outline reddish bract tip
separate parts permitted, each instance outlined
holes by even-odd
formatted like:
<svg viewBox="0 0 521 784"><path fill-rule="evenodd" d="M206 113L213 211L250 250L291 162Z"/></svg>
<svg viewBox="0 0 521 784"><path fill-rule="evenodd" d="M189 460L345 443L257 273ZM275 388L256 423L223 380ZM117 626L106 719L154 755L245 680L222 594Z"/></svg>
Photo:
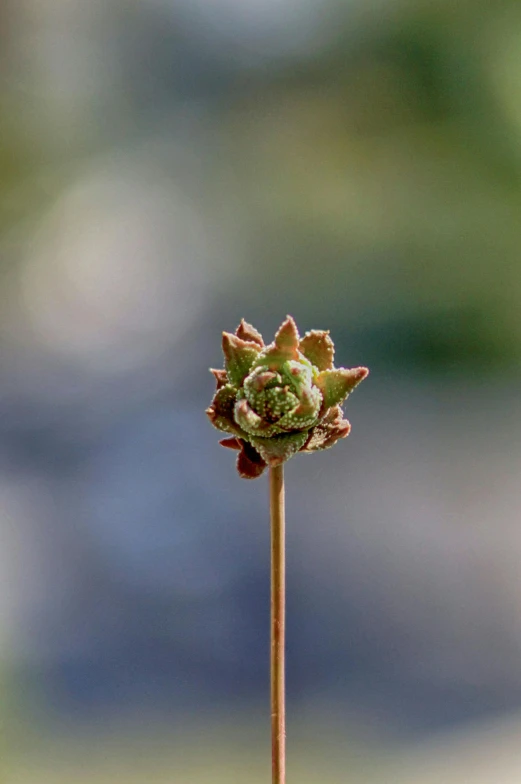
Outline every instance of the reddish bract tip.
<svg viewBox="0 0 521 784"><path fill-rule="evenodd" d="M250 324L243 319L242 319L239 325L236 330L235 335L243 340L256 343L260 348L264 348L264 342L261 334Z"/></svg>
<svg viewBox="0 0 521 784"><path fill-rule="evenodd" d="M222 341L222 347L225 360L225 366L230 382L237 385L241 384L243 380L261 349L256 342L244 340L231 333L223 332Z"/></svg>
<svg viewBox="0 0 521 784"><path fill-rule="evenodd" d="M234 437L232 438L228 438L220 440L219 444L224 447L236 450L241 450L241 443L240 439Z"/></svg>
<svg viewBox="0 0 521 784"><path fill-rule="evenodd" d="M218 369L210 368L210 371L213 375L216 380L216 389L218 390L224 386L228 382L226 370L222 369Z"/></svg>
<svg viewBox="0 0 521 784"><path fill-rule="evenodd" d="M275 346L281 351L287 354L290 358L297 355L299 340L299 333L294 319L289 314L275 335Z"/></svg>

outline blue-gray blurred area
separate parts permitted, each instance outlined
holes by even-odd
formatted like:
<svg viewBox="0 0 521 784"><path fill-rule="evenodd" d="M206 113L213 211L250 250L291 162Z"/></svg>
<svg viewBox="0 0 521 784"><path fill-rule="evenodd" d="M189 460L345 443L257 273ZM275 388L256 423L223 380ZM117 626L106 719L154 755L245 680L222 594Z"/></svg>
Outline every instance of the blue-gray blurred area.
<svg viewBox="0 0 521 784"><path fill-rule="evenodd" d="M288 312L302 329L330 328L339 365L369 365L372 374L347 402L353 433L330 452L294 458L287 466L288 564L288 753L296 781L344 782L348 756L353 781L390 782L390 774L364 768L387 748L424 748L410 781L429 782L430 744L468 735L492 757L521 713L521 9L517 0L116 0L107 2L7 0L0 9L0 687L12 782L114 781L101 762L126 781L266 782L269 770L268 683L269 541L266 479L246 483L203 414L214 389L208 367L221 365L220 335L246 317L269 339ZM513 742L517 779L490 770L486 784L520 780L521 758ZM143 741L142 767L116 768ZM440 772L431 781L482 781L463 773Z"/></svg>

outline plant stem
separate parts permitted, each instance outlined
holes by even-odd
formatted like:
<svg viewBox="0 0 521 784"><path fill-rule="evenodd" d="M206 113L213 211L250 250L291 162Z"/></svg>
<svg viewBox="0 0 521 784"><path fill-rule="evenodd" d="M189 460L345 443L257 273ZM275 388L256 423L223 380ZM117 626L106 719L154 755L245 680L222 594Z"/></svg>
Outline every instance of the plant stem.
<svg viewBox="0 0 521 784"><path fill-rule="evenodd" d="M271 655L270 664L271 700L272 772L272 784L285 784L285 616L285 519L284 496L284 474L283 465L270 468L270 508L271 530Z"/></svg>

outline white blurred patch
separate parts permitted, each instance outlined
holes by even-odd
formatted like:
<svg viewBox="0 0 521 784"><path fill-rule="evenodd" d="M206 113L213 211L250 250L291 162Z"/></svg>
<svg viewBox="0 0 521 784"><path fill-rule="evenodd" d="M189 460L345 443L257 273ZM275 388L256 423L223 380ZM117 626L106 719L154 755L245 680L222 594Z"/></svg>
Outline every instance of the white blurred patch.
<svg viewBox="0 0 521 784"><path fill-rule="evenodd" d="M445 733L433 741L411 748L401 755L400 762L385 781L403 784L466 784L517 784L521 779L521 756L519 748L519 733L521 726L521 717L517 712L506 718L502 717L488 722L471 726L463 731Z"/></svg>
<svg viewBox="0 0 521 784"><path fill-rule="evenodd" d="M340 12L338 4L329 0L251 0L245 3L241 0L150 0L150 3L179 15L186 21L195 40L199 40L216 51L225 46L221 51L226 57L233 56L243 61L254 62L259 59L284 56L310 56L318 48L326 44L337 34Z"/></svg>
<svg viewBox="0 0 521 784"><path fill-rule="evenodd" d="M166 178L123 160L101 165L72 187L60 200L36 232L20 278L24 309L39 343L61 354L104 369L108 364L112 370L126 370L184 337L197 320L211 286L209 243L205 223L196 205Z"/></svg>

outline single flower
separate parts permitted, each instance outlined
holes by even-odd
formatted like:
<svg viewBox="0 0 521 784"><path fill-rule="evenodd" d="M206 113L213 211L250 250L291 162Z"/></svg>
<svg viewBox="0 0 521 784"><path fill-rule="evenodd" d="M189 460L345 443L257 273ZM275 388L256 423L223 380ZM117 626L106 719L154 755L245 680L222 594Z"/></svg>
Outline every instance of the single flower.
<svg viewBox="0 0 521 784"><path fill-rule="evenodd" d="M294 319L289 315L277 332L273 343L266 346L259 331L243 320L234 334L224 332L222 344L226 368L212 371L218 387L206 413L214 426L229 435L220 444L239 451L237 467L242 478L257 478L266 467L280 465L298 452L310 453L328 448L349 434L350 424L343 416L341 405L352 391L369 374L366 367L347 369L334 367L334 345L327 331L311 330L301 340Z"/></svg>

